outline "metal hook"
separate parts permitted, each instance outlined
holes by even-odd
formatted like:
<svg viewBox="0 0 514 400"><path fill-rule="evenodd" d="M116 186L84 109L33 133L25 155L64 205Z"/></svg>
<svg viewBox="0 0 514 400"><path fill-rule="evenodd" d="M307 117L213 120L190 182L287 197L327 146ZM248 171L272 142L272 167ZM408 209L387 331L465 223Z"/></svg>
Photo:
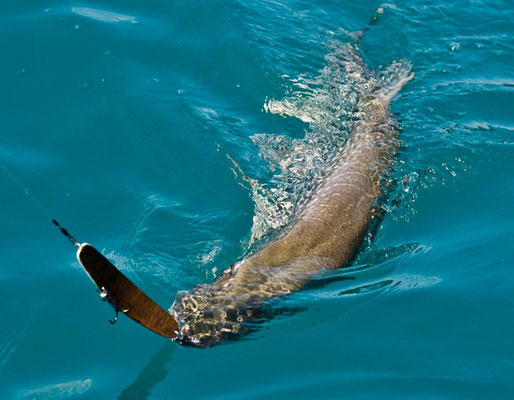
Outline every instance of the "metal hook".
<svg viewBox="0 0 514 400"><path fill-rule="evenodd" d="M119 310L116 304L109 293L105 288L106 287L102 287L100 292L99 294L102 300L103 301L107 301L113 308L115 312L115 316L113 320L108 319L112 326L113 325L117 322L118 318L118 314Z"/></svg>
<svg viewBox="0 0 514 400"><path fill-rule="evenodd" d="M117 322L118 318L118 311L116 308L115 312L115 316L114 320L110 320L109 318L109 322L112 324L110 325L114 325Z"/></svg>

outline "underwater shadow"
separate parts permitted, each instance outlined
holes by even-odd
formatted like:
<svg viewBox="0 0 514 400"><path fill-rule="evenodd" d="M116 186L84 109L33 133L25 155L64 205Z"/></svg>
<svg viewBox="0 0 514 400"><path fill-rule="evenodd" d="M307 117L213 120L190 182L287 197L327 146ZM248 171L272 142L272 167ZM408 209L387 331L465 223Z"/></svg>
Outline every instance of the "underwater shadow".
<svg viewBox="0 0 514 400"><path fill-rule="evenodd" d="M176 346L172 341L167 341L152 358L146 366L141 371L136 380L126 387L120 394L117 399L122 400L147 399L150 395L153 388L167 376L168 372L166 366L171 359Z"/></svg>

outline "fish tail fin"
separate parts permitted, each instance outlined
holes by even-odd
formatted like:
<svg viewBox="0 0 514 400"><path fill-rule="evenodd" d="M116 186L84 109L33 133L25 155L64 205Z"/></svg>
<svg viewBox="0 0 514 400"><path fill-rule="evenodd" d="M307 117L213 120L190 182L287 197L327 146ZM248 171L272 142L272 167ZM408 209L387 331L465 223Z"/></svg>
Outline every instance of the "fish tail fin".
<svg viewBox="0 0 514 400"><path fill-rule="evenodd" d="M365 33L369 30L370 26L376 25L381 17L383 15L386 8L395 8L394 6L386 3L384 3L377 8L372 16L369 21L367 26L366 26L362 29L358 31L351 32L350 35L356 42L357 43L359 43L362 39Z"/></svg>
<svg viewBox="0 0 514 400"><path fill-rule="evenodd" d="M380 88L375 94L384 104L388 104L398 93L406 83L413 79L415 75L412 71L412 64L406 58L398 61L394 61L384 70L379 74Z"/></svg>

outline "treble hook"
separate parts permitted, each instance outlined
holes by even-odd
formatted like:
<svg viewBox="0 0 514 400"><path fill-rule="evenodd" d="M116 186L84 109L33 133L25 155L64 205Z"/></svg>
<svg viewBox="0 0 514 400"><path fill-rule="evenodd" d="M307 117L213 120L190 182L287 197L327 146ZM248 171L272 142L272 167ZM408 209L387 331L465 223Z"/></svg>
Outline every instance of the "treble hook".
<svg viewBox="0 0 514 400"><path fill-rule="evenodd" d="M110 325L114 325L117 322L118 318L118 311L116 308L115 312L115 316L114 320L110 320L109 318L109 322L112 324Z"/></svg>
<svg viewBox="0 0 514 400"><path fill-rule="evenodd" d="M113 320L108 319L112 326L113 325L117 322L118 318L118 314L119 310L115 302L112 298L108 291L103 286L102 289L100 293L99 294L102 300L103 301L107 301L113 308L115 312L115 316Z"/></svg>

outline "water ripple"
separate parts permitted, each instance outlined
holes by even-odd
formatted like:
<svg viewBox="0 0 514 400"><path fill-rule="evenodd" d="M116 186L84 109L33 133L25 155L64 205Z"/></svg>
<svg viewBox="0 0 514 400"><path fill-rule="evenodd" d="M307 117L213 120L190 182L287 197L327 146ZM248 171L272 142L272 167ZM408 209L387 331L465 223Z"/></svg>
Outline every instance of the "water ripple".
<svg viewBox="0 0 514 400"><path fill-rule="evenodd" d="M403 275L392 276L387 279L370 283L363 284L350 288L344 290L338 293L339 296L357 295L366 294L384 289L390 294L394 291L403 291L412 289L429 287L440 283L442 279L436 276L428 276L409 274L401 274Z"/></svg>

